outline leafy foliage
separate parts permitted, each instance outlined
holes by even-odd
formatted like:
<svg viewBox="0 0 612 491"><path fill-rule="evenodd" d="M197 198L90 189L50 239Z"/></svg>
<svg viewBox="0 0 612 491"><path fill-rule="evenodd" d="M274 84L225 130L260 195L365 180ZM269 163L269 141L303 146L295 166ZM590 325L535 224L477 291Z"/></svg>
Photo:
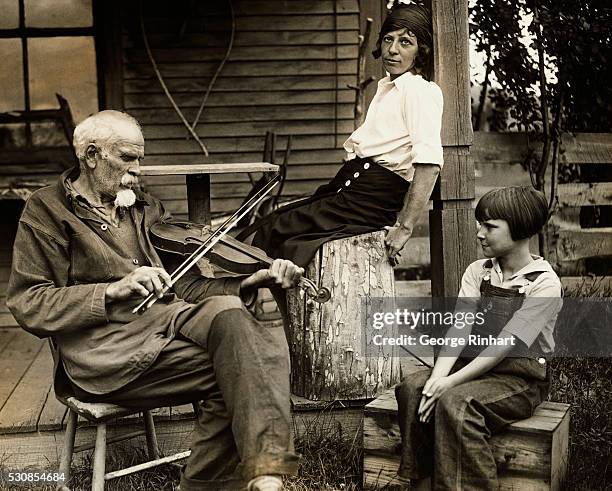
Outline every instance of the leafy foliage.
<svg viewBox="0 0 612 491"><path fill-rule="evenodd" d="M491 78L498 83L489 90L494 109L490 123L492 131L514 130L545 133L542 110L547 105L549 120L554 121L560 110L566 115L562 127L568 131L609 132L612 113L612 89L607 82L612 74L608 61L612 60L611 44L612 32L612 11L603 0L473 0L470 5L471 35L477 50L487 55L491 65ZM543 90L540 81L540 69L546 76L546 85ZM538 49L542 49L543 59L538 58Z"/></svg>
<svg viewBox="0 0 612 491"><path fill-rule="evenodd" d="M558 83L552 87L549 97L553 98L563 91L567 93L566 129L573 131L609 132L612 112L612 89L609 83L612 73L609 62L612 62L612 11L606 0L538 0L542 3L540 17L545 35L543 41L545 51L555 58L558 69Z"/></svg>
<svg viewBox="0 0 612 491"><path fill-rule="evenodd" d="M537 119L536 111L539 104L533 86L537 81L538 76L536 68L531 61L526 45L519 41L522 35L520 23L521 15L521 8L525 4L524 0L475 0L471 10L471 35L477 50L485 54L491 69L491 75L497 82L497 87L489 88L489 95L494 107L491 122L491 130L498 131L516 129L519 124L525 129ZM485 83L491 83L488 79Z"/></svg>

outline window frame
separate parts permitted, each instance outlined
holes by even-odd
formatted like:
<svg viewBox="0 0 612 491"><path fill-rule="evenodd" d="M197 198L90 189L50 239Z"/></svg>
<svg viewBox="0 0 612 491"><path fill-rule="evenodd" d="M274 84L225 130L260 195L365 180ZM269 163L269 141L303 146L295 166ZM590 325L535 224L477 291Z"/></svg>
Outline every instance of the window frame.
<svg viewBox="0 0 612 491"><path fill-rule="evenodd" d="M97 47L96 37L95 20L95 1L92 0L92 25L88 27L26 27L25 22L25 0L18 0L18 16L19 24L17 28L0 29L0 39L19 39L21 45L22 67L22 81L24 92L24 112L31 112L30 87L30 74L28 50L28 39L33 38L74 37L91 37L94 42L94 46ZM32 132L30 123L26 122L25 129L26 143L27 147L32 145ZM100 102L100 83L101 77L99 71L96 76L97 80L98 99ZM97 49L95 49L96 65L99 63Z"/></svg>

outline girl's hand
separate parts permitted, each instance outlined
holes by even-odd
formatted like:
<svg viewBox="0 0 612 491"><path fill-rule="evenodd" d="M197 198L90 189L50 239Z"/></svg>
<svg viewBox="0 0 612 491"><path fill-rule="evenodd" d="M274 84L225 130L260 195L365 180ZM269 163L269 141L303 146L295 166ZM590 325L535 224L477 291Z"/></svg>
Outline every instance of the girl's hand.
<svg viewBox="0 0 612 491"><path fill-rule="evenodd" d="M446 377L430 378L425 385L422 392L422 398L418 410L419 420L422 424L430 421L437 401L442 395L445 392L456 385L453 378L447 375Z"/></svg>
<svg viewBox="0 0 612 491"><path fill-rule="evenodd" d="M385 238L385 242L389 259L392 265L396 265L397 261L396 256L398 256L400 251L411 236L412 232L412 228L396 222L392 227L386 226L383 228L388 232Z"/></svg>

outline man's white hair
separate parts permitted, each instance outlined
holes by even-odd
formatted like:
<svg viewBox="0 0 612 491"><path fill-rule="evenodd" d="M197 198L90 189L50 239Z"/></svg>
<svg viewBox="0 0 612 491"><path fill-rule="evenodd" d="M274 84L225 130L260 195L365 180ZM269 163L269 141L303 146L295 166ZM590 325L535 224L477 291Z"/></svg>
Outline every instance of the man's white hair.
<svg viewBox="0 0 612 491"><path fill-rule="evenodd" d="M115 127L118 122L125 122L130 123L141 129L140 125L136 119L126 113L114 110L104 110L90 116L75 127L73 138L73 144L75 152L79 161L84 162L87 148L90 144L94 144L102 149L106 149L117 139L118 135Z"/></svg>

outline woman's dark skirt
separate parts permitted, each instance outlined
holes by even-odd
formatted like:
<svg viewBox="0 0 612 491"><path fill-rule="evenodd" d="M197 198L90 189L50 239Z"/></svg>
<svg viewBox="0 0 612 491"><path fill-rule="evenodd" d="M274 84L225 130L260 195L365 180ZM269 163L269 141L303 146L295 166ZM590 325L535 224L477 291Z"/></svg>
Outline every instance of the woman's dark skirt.
<svg viewBox="0 0 612 491"><path fill-rule="evenodd" d="M402 209L405 195L410 183L393 172L370 160L357 158L345 163L338 173L329 183L318 188L313 196L284 207L263 218L243 232L239 237L246 238L255 228L257 231L252 244L264 250L270 257L288 259L300 266L304 267L310 262L321 245L328 241L376 231L396 222L398 212Z"/></svg>

